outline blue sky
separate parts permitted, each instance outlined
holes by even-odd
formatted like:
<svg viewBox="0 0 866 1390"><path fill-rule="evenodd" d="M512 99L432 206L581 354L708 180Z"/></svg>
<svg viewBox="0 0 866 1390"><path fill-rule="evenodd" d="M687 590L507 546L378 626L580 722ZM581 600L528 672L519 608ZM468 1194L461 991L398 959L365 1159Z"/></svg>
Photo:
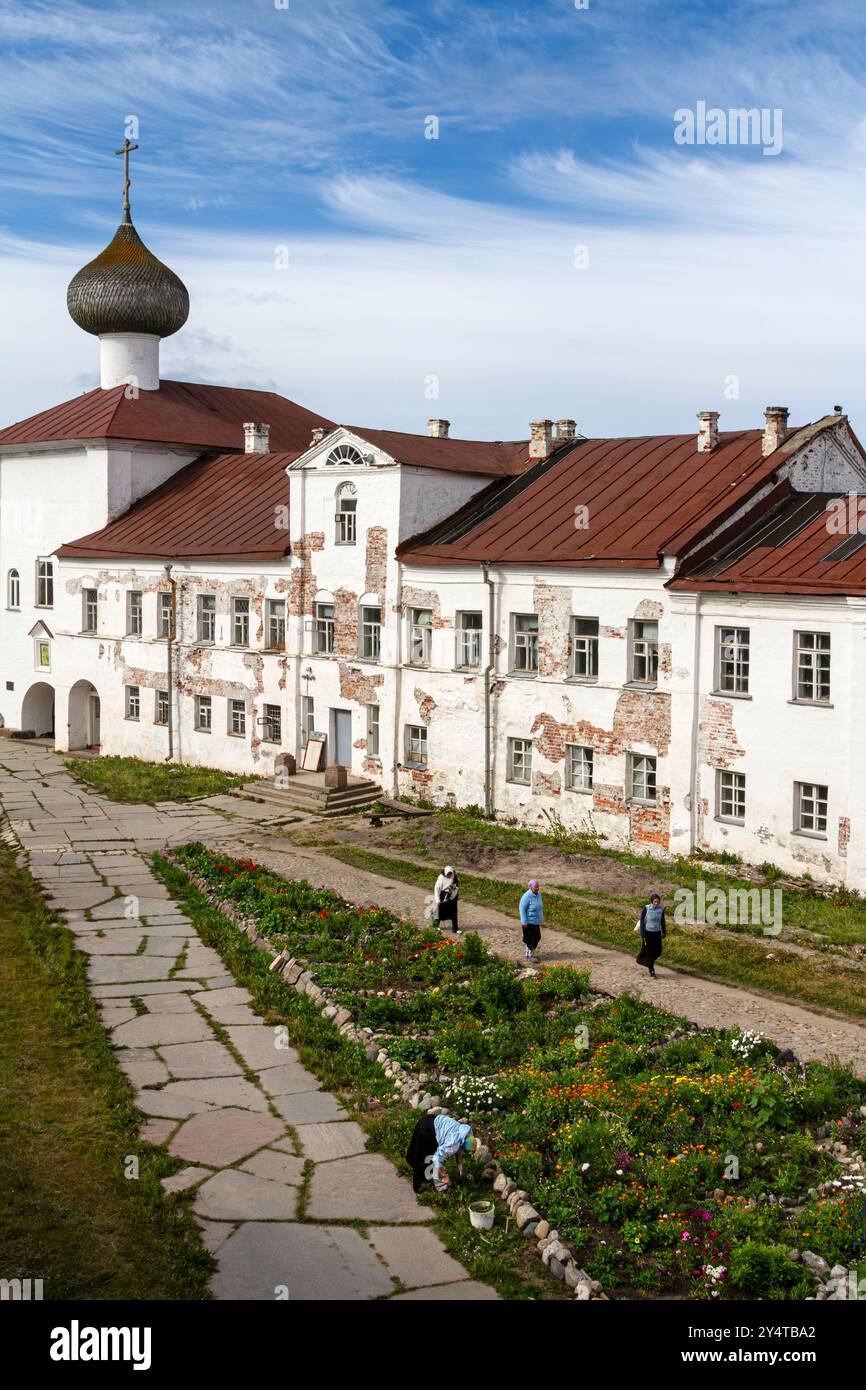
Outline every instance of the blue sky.
<svg viewBox="0 0 866 1390"><path fill-rule="evenodd" d="M0 291L8 308L0 323L0 420L15 419L96 384L97 345L67 320L64 289L73 271L106 244L119 217L123 118L138 117L141 148L133 164L133 216L146 243L184 277L193 299L190 322L162 348L164 375L275 388L344 422L423 430L428 415L446 415L459 435L523 437L533 415L574 415L588 434L690 431L698 408L719 408L724 428L758 423L765 403L789 404L795 419L814 418L841 402L866 434L864 355L866 90L866 7L826 0L593 0L582 10L571 0L414 0L234 0L0 1ZM767 158L758 147L681 146L674 142L675 111L699 103L782 110L783 152ZM429 116L439 120L439 139L424 138ZM288 269L276 268L275 249L288 247Z"/></svg>

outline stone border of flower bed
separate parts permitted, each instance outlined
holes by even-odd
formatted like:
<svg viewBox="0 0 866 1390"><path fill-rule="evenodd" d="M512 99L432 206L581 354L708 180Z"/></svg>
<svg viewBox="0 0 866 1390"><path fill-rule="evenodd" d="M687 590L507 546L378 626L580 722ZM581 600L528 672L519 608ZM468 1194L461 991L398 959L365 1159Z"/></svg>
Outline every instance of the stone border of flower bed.
<svg viewBox="0 0 866 1390"><path fill-rule="evenodd" d="M272 957L272 970L278 965L283 980L298 992L309 996L320 1008L321 1015L334 1023L341 1034L364 1047L367 1058L381 1064L385 1077L393 1081L397 1095L413 1109L432 1114L449 1113L438 1098L425 1089L426 1073L413 1074L376 1042L371 1029L359 1027L351 1010L330 1003L329 991L317 985L311 971L284 950L278 950L259 930L254 919L242 915L173 852L165 855L224 916L245 933L252 944ZM610 1300L600 1284L579 1267L575 1255L529 1200L529 1194L508 1176L487 1148L488 1161L483 1174L527 1241L535 1239L536 1248L548 1273L574 1290L575 1301ZM812 1273L817 1285L815 1300L846 1300L849 1271L841 1265L829 1266L825 1258L811 1251L790 1249L788 1258L804 1264ZM831 1147L840 1167L859 1173L866 1161L858 1151L850 1151L840 1142L821 1143L830 1136L817 1133L817 1149ZM831 1192L840 1185L840 1180L829 1180L816 1188L813 1192ZM592 1004L603 1004L607 991L591 991L598 996ZM683 1029L683 1035L700 1029L694 1028Z"/></svg>
<svg viewBox="0 0 866 1390"><path fill-rule="evenodd" d="M222 914L245 934L254 946L272 957L271 970L278 967L283 980L298 992L306 995L319 1005L322 1016L330 1020L345 1037L364 1046L367 1057L381 1065L385 1076L394 1082L394 1088L411 1108L426 1113L450 1113L424 1088L419 1075L412 1074L372 1040L372 1030L359 1027L350 1011L330 1003L327 991L316 984L312 973L284 950L279 950L259 931L255 920L242 914L172 852L165 856ZM484 1177L492 1183L494 1192L527 1240L535 1239L542 1264L551 1276L574 1290L576 1301L609 1300L601 1285L578 1266L575 1255L531 1203L528 1194L506 1175L497 1161L485 1147L489 1160L484 1170Z"/></svg>

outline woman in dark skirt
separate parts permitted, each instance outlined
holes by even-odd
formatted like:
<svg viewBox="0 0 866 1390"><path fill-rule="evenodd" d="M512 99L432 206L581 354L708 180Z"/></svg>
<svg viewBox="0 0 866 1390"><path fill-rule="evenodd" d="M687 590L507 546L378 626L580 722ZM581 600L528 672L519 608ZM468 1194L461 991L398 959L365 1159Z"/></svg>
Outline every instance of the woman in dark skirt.
<svg viewBox="0 0 866 1390"><path fill-rule="evenodd" d="M648 903L642 907L639 923L642 946L636 960L639 965L646 966L651 978L655 978L655 963L662 951L662 941L666 934L665 914L659 893L652 893Z"/></svg>
<svg viewBox="0 0 866 1390"><path fill-rule="evenodd" d="M419 1119L414 1128L406 1154L406 1158L413 1171L413 1190L417 1193L425 1181L431 1181L438 1192L446 1193L452 1184L443 1167L447 1159L457 1154L459 1169L464 1151L472 1152L480 1147L479 1141L474 1137L469 1124L459 1122L449 1115L441 1114L434 1117L426 1114Z"/></svg>
<svg viewBox="0 0 866 1390"><path fill-rule="evenodd" d="M458 927L457 913L458 909L459 882L455 869L451 866L446 866L437 879L434 891L439 927L443 928L447 923L451 924L452 932L457 935L461 934Z"/></svg>

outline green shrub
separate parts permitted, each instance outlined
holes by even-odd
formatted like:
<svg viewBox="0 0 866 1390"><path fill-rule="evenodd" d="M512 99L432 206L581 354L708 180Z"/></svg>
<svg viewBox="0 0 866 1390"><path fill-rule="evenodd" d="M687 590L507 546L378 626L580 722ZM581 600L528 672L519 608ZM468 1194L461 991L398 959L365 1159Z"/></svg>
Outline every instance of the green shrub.
<svg viewBox="0 0 866 1390"><path fill-rule="evenodd" d="M589 985L589 971L564 964L543 966L538 982L541 994L567 1001L575 1001L588 993Z"/></svg>
<svg viewBox="0 0 866 1390"><path fill-rule="evenodd" d="M788 1258L786 1246L763 1244L749 1238L732 1251L730 1266L730 1282L744 1292L758 1298L789 1298L796 1288L799 1295L804 1297L807 1287L813 1283L806 1270Z"/></svg>
<svg viewBox="0 0 866 1390"><path fill-rule="evenodd" d="M503 962L488 966L476 978L473 985L473 993L488 1018L495 1020L500 1020L521 1011L525 1002L521 983L512 967Z"/></svg>

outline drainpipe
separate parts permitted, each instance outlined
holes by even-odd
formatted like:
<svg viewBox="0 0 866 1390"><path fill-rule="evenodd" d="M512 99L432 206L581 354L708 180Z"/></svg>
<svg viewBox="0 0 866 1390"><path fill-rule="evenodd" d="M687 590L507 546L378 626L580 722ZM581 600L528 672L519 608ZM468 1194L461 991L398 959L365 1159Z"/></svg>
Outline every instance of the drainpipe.
<svg viewBox="0 0 866 1390"><path fill-rule="evenodd" d="M172 575L173 566L170 562L166 562L164 568L171 592L171 607L169 628L166 638L167 661L168 707L168 754L165 761L169 762L173 760L173 679L172 642L175 628L176 598L176 585Z"/></svg>
<svg viewBox="0 0 866 1390"><path fill-rule="evenodd" d="M692 851L697 847L698 831L698 742L700 718L700 703L701 675L700 664L702 634L701 629L702 623L701 592L696 592L695 597L695 605L693 615L694 633L693 668L692 721L690 740L689 788L690 792L690 838Z"/></svg>
<svg viewBox="0 0 866 1390"><path fill-rule="evenodd" d="M398 557L396 564L396 591L400 610L396 627L396 649L394 667L394 698L392 740L392 797L396 800L399 795L399 774L398 770L402 752L400 741L400 717L402 694L403 670L403 597L402 592L403 570L402 563Z"/></svg>
<svg viewBox="0 0 866 1390"><path fill-rule="evenodd" d="M489 820L494 818L492 782L491 715L491 691L492 677L495 666L495 590L489 574L489 562L482 560L481 565L483 580L488 589L488 659L484 674L485 730L485 814Z"/></svg>

